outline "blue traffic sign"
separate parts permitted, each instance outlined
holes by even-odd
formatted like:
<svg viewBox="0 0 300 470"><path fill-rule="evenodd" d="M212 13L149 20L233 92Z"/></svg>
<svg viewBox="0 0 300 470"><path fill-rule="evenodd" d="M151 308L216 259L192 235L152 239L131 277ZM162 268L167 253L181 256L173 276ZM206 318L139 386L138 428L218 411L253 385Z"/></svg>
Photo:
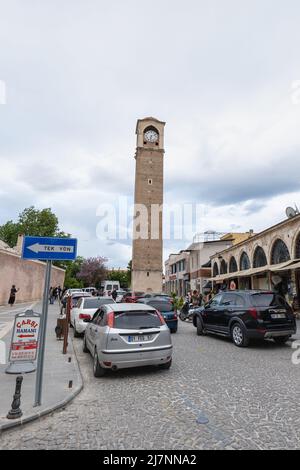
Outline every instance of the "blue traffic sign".
<svg viewBox="0 0 300 470"><path fill-rule="evenodd" d="M73 260L76 258L77 250L77 239L66 238L44 237L39 237L25 236L24 238L22 254L22 258L26 259L49 260Z"/></svg>

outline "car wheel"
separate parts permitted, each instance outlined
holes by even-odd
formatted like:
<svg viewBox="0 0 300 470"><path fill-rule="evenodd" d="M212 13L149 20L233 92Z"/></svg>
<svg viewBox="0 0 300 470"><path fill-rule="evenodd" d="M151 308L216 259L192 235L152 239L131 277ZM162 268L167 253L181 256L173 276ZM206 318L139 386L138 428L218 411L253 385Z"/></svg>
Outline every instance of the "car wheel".
<svg viewBox="0 0 300 470"><path fill-rule="evenodd" d="M102 368L99 362L98 354L96 348L94 354L93 368L94 376L98 378L104 376L105 372L106 372L104 368Z"/></svg>
<svg viewBox="0 0 300 470"><path fill-rule="evenodd" d="M74 338L78 338L81 337L81 334L77 332L76 327L76 322L74 325Z"/></svg>
<svg viewBox="0 0 300 470"><path fill-rule="evenodd" d="M199 336L203 336L205 334L204 331L202 322L200 318L198 316L196 321L197 335Z"/></svg>
<svg viewBox="0 0 300 470"><path fill-rule="evenodd" d="M232 339L234 343L237 347L247 347L249 344L249 340L247 337L244 329L240 324L236 323L232 326L231 333Z"/></svg>
<svg viewBox="0 0 300 470"><path fill-rule="evenodd" d="M160 368L164 370L166 370L170 369L170 368L172 364L172 358L169 362L159 365Z"/></svg>
<svg viewBox="0 0 300 470"><path fill-rule="evenodd" d="M286 343L290 338L290 336L284 336L282 337L277 337L273 338L276 344L281 344L281 345Z"/></svg>
<svg viewBox="0 0 300 470"><path fill-rule="evenodd" d="M86 338L84 335L83 342L83 352L85 353L89 353L89 348L88 350L86 342Z"/></svg>

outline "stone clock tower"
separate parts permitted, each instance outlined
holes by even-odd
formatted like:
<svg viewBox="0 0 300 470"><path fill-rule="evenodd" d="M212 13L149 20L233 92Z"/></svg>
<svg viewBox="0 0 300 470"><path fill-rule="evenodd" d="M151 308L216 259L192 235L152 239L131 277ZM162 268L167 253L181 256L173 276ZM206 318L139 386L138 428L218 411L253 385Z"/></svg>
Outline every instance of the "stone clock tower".
<svg viewBox="0 0 300 470"><path fill-rule="evenodd" d="M137 137L135 187L135 204L133 236L132 279L132 290L136 291L161 293L162 289L162 212L157 209L162 208L163 200L163 171L164 149L164 129L165 123L151 117L138 120L136 130Z"/></svg>

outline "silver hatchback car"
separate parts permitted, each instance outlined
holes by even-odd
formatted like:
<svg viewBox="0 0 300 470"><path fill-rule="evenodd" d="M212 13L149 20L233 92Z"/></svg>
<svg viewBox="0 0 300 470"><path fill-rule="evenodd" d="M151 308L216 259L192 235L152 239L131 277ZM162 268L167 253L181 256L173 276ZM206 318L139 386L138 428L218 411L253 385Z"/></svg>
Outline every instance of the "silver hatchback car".
<svg viewBox="0 0 300 470"><path fill-rule="evenodd" d="M172 362L172 344L170 331L161 314L152 307L144 304L136 304L121 303L117 304L104 305L97 311L92 319L88 324L85 333L83 341L83 351L91 353L94 359L94 377L102 377L108 369L116 370L124 368L138 367L152 365L157 365L164 369L169 369Z"/></svg>

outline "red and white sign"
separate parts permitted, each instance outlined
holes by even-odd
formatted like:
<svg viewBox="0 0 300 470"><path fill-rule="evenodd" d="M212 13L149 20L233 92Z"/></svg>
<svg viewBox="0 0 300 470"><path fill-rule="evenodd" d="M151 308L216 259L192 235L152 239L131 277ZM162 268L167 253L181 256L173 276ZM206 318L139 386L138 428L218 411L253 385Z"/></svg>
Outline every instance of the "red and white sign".
<svg viewBox="0 0 300 470"><path fill-rule="evenodd" d="M40 320L40 316L36 314L32 316L28 315L21 314L16 316L10 352L10 362L23 361L33 361L36 359L38 346L39 334Z"/></svg>

